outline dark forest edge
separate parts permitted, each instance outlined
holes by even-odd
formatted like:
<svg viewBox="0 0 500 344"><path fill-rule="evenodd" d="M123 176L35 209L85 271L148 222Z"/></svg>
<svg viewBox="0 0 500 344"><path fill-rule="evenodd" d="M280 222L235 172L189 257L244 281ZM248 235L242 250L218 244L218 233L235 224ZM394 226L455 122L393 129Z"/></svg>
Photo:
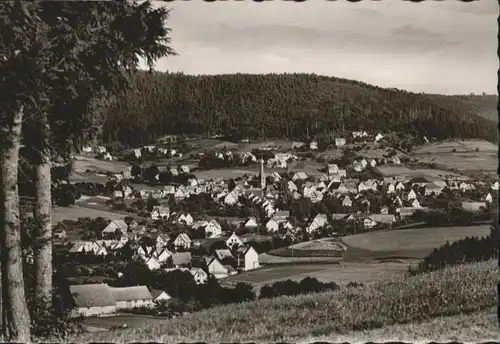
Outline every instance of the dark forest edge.
<svg viewBox="0 0 500 344"><path fill-rule="evenodd" d="M352 80L308 74L273 74L261 75L235 74L204 76L194 76L177 73L156 72L140 72L135 76L130 89L109 100L99 111L102 127L101 137L105 143L120 142L127 146L149 144L166 135L183 135L189 137L218 135L223 134L234 139L270 139L274 138L301 139L330 135L341 135L358 130L408 133L415 136L440 139L457 138L483 139L496 143L498 135L495 122L497 95L463 95L451 96L415 93L394 89L387 89Z"/></svg>

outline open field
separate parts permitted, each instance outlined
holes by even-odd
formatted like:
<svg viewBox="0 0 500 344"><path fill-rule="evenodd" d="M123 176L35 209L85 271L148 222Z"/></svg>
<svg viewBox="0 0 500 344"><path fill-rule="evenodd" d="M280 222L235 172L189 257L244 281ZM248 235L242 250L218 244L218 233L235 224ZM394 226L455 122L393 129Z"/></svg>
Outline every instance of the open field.
<svg viewBox="0 0 500 344"><path fill-rule="evenodd" d="M425 154L448 153L455 149L457 153L464 152L474 152L478 147L479 152L483 152L496 153L498 148L495 144L487 141L481 140L467 140L461 141L455 140L457 141L443 141L426 144L413 151L416 154Z"/></svg>
<svg viewBox="0 0 500 344"><path fill-rule="evenodd" d="M81 173L87 170L106 172L116 173L120 173L124 171L128 167L127 163L119 161L105 161L96 159L91 157L83 156L75 156L74 165L74 169L76 173Z"/></svg>
<svg viewBox="0 0 500 344"><path fill-rule="evenodd" d="M336 263L342 259L341 257L290 257L284 257L270 254L266 253L261 253L263 254L259 254L259 260L261 264L268 265L276 265L299 264L306 264L327 263Z"/></svg>
<svg viewBox="0 0 500 344"><path fill-rule="evenodd" d="M402 276L407 272L410 264L417 262L407 261L373 262L367 263L345 263L341 261L337 261L337 263L322 263L318 261L314 264L300 264L275 266L269 265L256 270L242 273L227 278L231 283L243 282L251 284L254 288L259 289L265 284L271 284L278 281L289 279L299 281L306 277L313 277L324 283L334 282L340 285L345 285L350 282L360 282L365 284L377 282L387 279Z"/></svg>
<svg viewBox="0 0 500 344"><path fill-rule="evenodd" d="M83 326L89 326L95 328L105 329L109 329L114 326L119 326L127 323L128 328L140 328L148 325L157 324L161 324L165 322L166 318L155 317L151 316L135 315L127 315L123 314L119 315L107 317L93 317L84 319Z"/></svg>
<svg viewBox="0 0 500 344"><path fill-rule="evenodd" d="M84 207L74 206L72 207L54 207L52 213L52 220L53 224L60 222L65 219L70 220L76 220L80 218L88 217L93 218L101 217L113 220L118 219L122 219L126 216L124 214L101 210L88 208Z"/></svg>
<svg viewBox="0 0 500 344"><path fill-rule="evenodd" d="M201 171L195 171L194 174L198 179L207 180L220 178L227 179L236 178L241 177L246 174L255 174L254 169L243 167L240 168L222 169L205 170Z"/></svg>
<svg viewBox="0 0 500 344"><path fill-rule="evenodd" d="M363 260L391 258L421 258L432 252L433 249L441 246L447 242L452 242L470 236L476 236L480 237L489 235L490 231L490 225L481 225L477 226L466 226L421 228L396 230L376 231L359 234L344 237L340 240L348 246L344 256L345 261L356 260Z"/></svg>
<svg viewBox="0 0 500 344"><path fill-rule="evenodd" d="M470 179L466 177L455 173L437 169L419 168L412 169L406 166L400 165L386 164L377 167L376 169L385 176L390 177L395 176L408 177L406 178L422 177L427 178L432 180L439 179L447 178L449 176L457 177L464 180Z"/></svg>
<svg viewBox="0 0 500 344"><path fill-rule="evenodd" d="M499 148L494 144L486 141L476 140L469 140L467 141L447 141L427 144L419 148L414 151L414 156L423 162L432 162L449 168L466 171L483 171L487 172L496 171L498 164L497 152ZM476 148L478 148L479 152L475 152Z"/></svg>
<svg viewBox="0 0 500 344"><path fill-rule="evenodd" d="M285 257L337 257L342 255L346 248L343 244L334 239L326 238L326 240L314 240L300 243L289 246L276 249L269 252L270 255Z"/></svg>
<svg viewBox="0 0 500 344"><path fill-rule="evenodd" d="M343 288L337 291L262 300L216 307L175 319L166 320L163 324L154 325L139 329L131 329L115 332L99 332L83 334L75 338L67 338L72 342L82 342L111 341L119 343L137 341L150 341L170 343L195 341L214 342L237 342L248 341L257 342L282 341L295 342L313 337L332 337L338 334L347 334L353 331L368 330L387 327L392 325L416 323L442 317L489 310L497 304L496 285L498 281L498 269L496 260L482 263L461 266L414 277L405 277L382 281L363 288ZM409 333L397 332L398 337L416 335L420 337L430 335L436 331L426 332L429 327L416 325L408 328ZM488 328L487 336L497 338L496 333ZM253 326L247 326L250 318ZM476 337L476 341L485 337Z"/></svg>

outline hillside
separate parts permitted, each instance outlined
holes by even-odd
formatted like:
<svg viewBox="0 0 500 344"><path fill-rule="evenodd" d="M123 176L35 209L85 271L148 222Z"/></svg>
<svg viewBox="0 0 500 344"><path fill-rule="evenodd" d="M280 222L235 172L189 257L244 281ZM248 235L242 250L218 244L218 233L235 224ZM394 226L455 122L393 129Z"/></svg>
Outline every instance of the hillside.
<svg viewBox="0 0 500 344"><path fill-rule="evenodd" d="M485 94L481 95L467 95L451 96L451 97L464 103L471 107L473 110L481 116L494 122L498 122L498 95L490 95Z"/></svg>
<svg viewBox="0 0 500 344"><path fill-rule="evenodd" d="M492 122L484 118L485 106L474 98L419 94L393 89L386 89L351 80L307 74L281 74L255 75L243 74L200 76L154 72L141 72L134 77L132 89L112 100L100 111L100 117L104 119L102 134L104 141L119 141L127 145L136 145L149 143L162 136L170 134L201 135L223 134L239 138L261 139L270 138L305 139L308 134L313 137L328 134L340 135L355 130L404 132L420 136L434 137L438 139L459 137L468 138L481 138L496 142L497 128Z"/></svg>
<svg viewBox="0 0 500 344"><path fill-rule="evenodd" d="M397 333L402 337L425 336L429 334L424 325L420 331L418 323L447 316L478 312L491 308L496 304L497 296L495 285L498 281L498 268L495 260L481 263L460 266L417 276L385 281L357 288L342 288L338 291L261 300L212 308L176 319L167 320L163 323L146 327L115 332L90 333L74 338L76 342L102 341L127 342L137 341L172 342L202 341L211 343L220 342L253 341L257 342L284 341L295 342L306 339L311 336L318 337L327 336L332 339L341 334L387 327L400 324L413 324L405 331L411 331L405 334L401 327ZM248 326L250 318L253 326ZM461 328L465 326L462 318Z"/></svg>

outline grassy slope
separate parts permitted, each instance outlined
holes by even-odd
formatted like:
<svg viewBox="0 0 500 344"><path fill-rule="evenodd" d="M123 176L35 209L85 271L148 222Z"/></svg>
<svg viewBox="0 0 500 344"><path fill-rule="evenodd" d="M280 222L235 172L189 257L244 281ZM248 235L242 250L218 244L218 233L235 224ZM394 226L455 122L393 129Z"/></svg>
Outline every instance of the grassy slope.
<svg viewBox="0 0 500 344"><path fill-rule="evenodd" d="M496 310L494 306L493 308L483 311L472 313L465 313L453 316L436 318L427 321L415 323L393 325L378 329L352 332L344 335L340 335L313 337L296 341L299 344L303 344L315 342L341 342L362 343L373 341L375 338L377 342L399 341L408 342L447 342L451 341L460 342L478 342L497 341L500 335L500 332L496 315Z"/></svg>
<svg viewBox="0 0 500 344"><path fill-rule="evenodd" d="M426 321L436 318L470 312L478 312L491 309L496 303L497 294L495 286L498 281L498 269L494 261L457 267L411 278L407 277L378 283L363 288L343 289L333 292L279 298L218 307L189 315L179 319L166 320L164 324L120 332L89 333L74 339L78 342L101 341L123 342L140 341L174 342L191 341L219 342L224 341L272 341L283 340L287 341L325 336L331 338L337 334L351 334L353 339L361 335L358 331L380 328L393 325ZM417 335L422 336L432 335L427 325L421 326L398 327L396 333L400 338Z"/></svg>

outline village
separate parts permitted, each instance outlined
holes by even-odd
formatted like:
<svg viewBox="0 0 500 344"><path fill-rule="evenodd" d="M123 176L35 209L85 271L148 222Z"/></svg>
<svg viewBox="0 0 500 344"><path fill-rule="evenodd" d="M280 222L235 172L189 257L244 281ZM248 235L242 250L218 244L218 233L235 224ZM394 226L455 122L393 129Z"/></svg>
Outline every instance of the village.
<svg viewBox="0 0 500 344"><path fill-rule="evenodd" d="M325 162L319 174L311 175L304 171L291 171L286 167L300 159L293 150L285 152L267 152L259 156L250 152L236 153L227 150L212 152L214 160L229 161L239 159L240 163L258 165L258 173L228 179L216 178L208 180L198 179L187 165L170 166L161 170L155 166L152 171L136 170L131 166L118 174L108 174L111 191L107 195L87 196L82 194L81 199L90 204L104 203L117 209L129 208L130 216L106 221L101 228L94 228L91 235L85 229L78 239L71 235L71 229L56 225L54 234L67 250L66 259L84 264L90 255L104 261L110 257L120 257L126 249L131 260L142 262L150 271L188 271L197 285L205 284L210 277L221 281L237 274L245 274L264 265L259 260L260 254L279 247L262 248L258 242L276 238L281 246L327 238L336 238L365 231L388 230L427 221L424 214L442 209L449 211L451 202L465 213L480 214L487 220L489 207L496 200L499 184L496 180L474 180L451 174L442 178L409 177L403 175L387 177L376 170L380 166L402 166L401 159L396 156L377 159L358 156L343 165ZM93 284L77 282L69 288L77 294L75 316L99 316L139 307L152 307L171 298L166 291L153 289L146 285L117 288L101 282ZM146 154L183 157L176 149L146 146L128 153L137 159ZM365 144L368 139L380 145L385 140L382 134L371 136L365 132L356 132L349 138ZM96 154L100 159L112 161L113 157L104 147L84 147L84 154ZM139 188L134 187L147 173L156 186ZM222 215L238 214L238 216L208 216L203 204ZM345 138L336 138L335 144L339 150L347 144ZM315 141L307 145L310 151L318 149ZM338 245L340 252L331 253L340 257L345 246Z"/></svg>

